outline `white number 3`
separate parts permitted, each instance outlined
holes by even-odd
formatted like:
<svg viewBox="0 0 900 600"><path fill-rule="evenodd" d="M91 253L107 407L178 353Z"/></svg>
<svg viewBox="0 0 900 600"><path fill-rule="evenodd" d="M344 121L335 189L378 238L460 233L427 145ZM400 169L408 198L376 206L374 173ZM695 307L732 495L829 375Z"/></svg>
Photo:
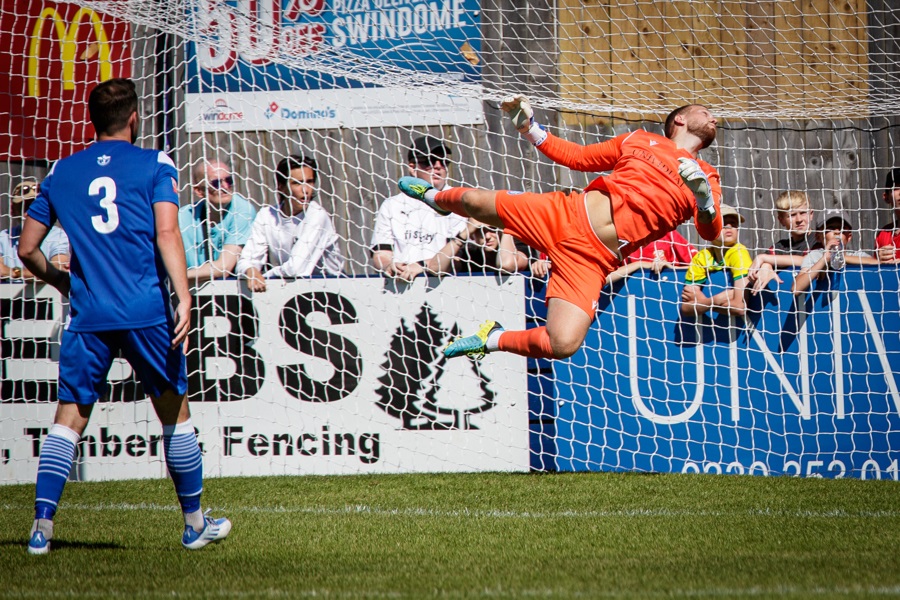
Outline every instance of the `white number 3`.
<svg viewBox="0 0 900 600"><path fill-rule="evenodd" d="M95 230L102 234L108 234L114 231L119 225L119 219L118 208L115 204L116 194L116 185L114 180L109 177L100 177L95 179L90 183L89 190L89 196L96 196L103 192L103 196L100 200L100 207L106 210L106 219L101 215L96 215L92 217L92 224Z"/></svg>

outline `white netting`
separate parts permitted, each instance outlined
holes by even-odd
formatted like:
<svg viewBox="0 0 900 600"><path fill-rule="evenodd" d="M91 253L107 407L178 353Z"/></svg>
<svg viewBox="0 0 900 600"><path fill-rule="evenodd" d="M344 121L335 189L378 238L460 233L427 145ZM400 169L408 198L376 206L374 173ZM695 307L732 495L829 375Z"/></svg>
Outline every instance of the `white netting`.
<svg viewBox="0 0 900 600"><path fill-rule="evenodd" d="M784 189L805 190L814 210L842 209L856 221L850 250L874 251L876 231L892 217L882 198L885 173L897 160L900 70L900 8L889 2L531 2L507 0L177 0L56 3L19 0L0 7L0 36L10 50L0 63L9 88L0 94L3 154L0 183L6 201L20 180L44 177L52 161L84 147L91 136L84 99L95 81L129 75L139 84L143 122L141 145L166 150L179 168L182 204L196 202L194 167L227 156L238 192L257 210L275 202L275 164L289 153L315 157L319 165L318 200L335 223L345 276L273 284L263 295L234 280L196 284L196 326L189 363L194 410L212 473L233 474L473 469L616 469L838 474L898 477L890 450L900 408L893 372L898 368L897 268L851 268L846 277L803 302L790 295L791 275L750 301L747 320L714 318L693 331L678 314L684 271L636 272L608 298L583 351L556 365L495 354L480 364L438 359L442 343L491 316L510 328L541 322L543 280L526 274L506 278L449 276L408 285L379 278L371 260L376 214L407 170L407 153L414 139L428 132L452 148L451 183L497 189L551 190L584 187L594 176L552 166L516 135L497 105L510 92L529 95L541 121L562 137L589 144L641 126L656 132L664 115L681 104L703 102L721 119L718 141L702 155L721 172L726 200L746 216L740 239L754 256L788 234L776 221L772 201ZM37 447L51 414L63 304L50 291L7 276L0 288L2 364L0 480L31 480ZM127 364L115 363L111 400L96 409L81 473L85 477L155 476L163 473L148 403L132 403L138 389ZM0 207L0 228L16 226L18 213L8 202ZM700 248L705 247L688 224L679 230Z"/></svg>
<svg viewBox="0 0 900 600"><path fill-rule="evenodd" d="M897 41L884 33L897 25L895 13L858 0L844 3L816 2L569 2L520 5L459 0L383 2L376 1L316 2L148 2L136 0L119 2L83 2L85 6L132 23L178 35L182 39L212 48L220 56L236 50L252 58L376 85L412 88L425 84L447 94L496 101L511 91L528 93L540 106L581 113L662 114L676 105L694 101L709 102L723 118L845 118L897 115L899 106L892 90L897 81ZM432 38L435 30L450 29L475 21L484 32L499 33L495 41L527 67L531 76L503 79L485 87L449 82L443 76L380 59L378 51L363 47L365 41L407 44L426 32ZM328 9L347 17L318 34L324 43L313 43L309 30L285 36L282 20L289 15L316 17ZM459 59L483 62L484 71L504 71L503 56L489 57L471 50L460 52ZM528 79L552 79L557 89L547 89L544 82Z"/></svg>

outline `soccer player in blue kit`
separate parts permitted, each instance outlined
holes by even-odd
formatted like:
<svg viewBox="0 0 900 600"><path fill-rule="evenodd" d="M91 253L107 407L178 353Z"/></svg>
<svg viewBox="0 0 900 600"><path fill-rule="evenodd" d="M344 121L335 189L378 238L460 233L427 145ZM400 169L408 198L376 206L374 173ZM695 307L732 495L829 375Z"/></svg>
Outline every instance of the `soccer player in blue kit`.
<svg viewBox="0 0 900 600"><path fill-rule="evenodd" d="M95 402L106 393L108 372L120 350L140 379L162 424L165 460L184 515L183 547L196 550L228 536L232 524L227 518L214 519L201 512L202 456L190 417L184 352L190 323L191 300L186 271L185 253L178 224L177 170L166 153L135 147L140 122L135 84L129 79L111 79L94 87L87 103L98 140L87 149L56 162L41 185L39 194L30 207L20 240L19 257L34 274L70 298L69 319L62 337L59 364L59 401L53 424L41 447L36 483L35 518L28 546L30 554L47 554L53 534L53 519L80 440ZM57 219L68 234L72 250L70 273L55 268L42 253L39 246ZM167 277L178 300L174 315L166 282Z"/></svg>

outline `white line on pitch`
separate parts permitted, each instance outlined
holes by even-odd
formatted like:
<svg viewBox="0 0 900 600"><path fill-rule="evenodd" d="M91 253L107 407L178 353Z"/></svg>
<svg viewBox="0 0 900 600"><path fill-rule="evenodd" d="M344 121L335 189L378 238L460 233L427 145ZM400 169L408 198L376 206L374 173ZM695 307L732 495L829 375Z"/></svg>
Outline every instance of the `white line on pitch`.
<svg viewBox="0 0 900 600"><path fill-rule="evenodd" d="M581 518L690 517L761 517L784 518L900 518L900 511L852 511L837 509L828 511L757 509L742 511L700 511L642 508L601 511L572 511L540 512L481 509L442 510L426 508L383 508L365 505L348 505L343 507L235 506L222 505L211 510L227 513L287 514L310 514L329 515L352 514L369 514L377 516L419 516L423 517L541 519ZM181 509L176 505L161 505L152 503L82 504L61 503L60 511L176 511ZM31 510L31 505L1 504L0 510Z"/></svg>

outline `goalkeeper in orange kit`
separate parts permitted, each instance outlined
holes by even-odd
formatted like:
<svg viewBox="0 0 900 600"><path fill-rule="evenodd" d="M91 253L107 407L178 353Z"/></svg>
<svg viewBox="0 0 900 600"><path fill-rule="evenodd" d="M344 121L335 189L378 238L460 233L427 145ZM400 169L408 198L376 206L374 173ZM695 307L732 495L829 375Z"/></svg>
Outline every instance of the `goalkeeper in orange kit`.
<svg viewBox="0 0 900 600"><path fill-rule="evenodd" d="M589 329L607 276L618 268L623 258L642 246L656 240L692 217L700 236L712 242L722 229L720 177L715 169L695 156L714 141L718 122L704 105L686 105L667 115L663 137L640 129L600 143L584 146L555 137L534 121L532 108L522 95L504 101L500 107L509 113L518 131L554 162L582 172L613 171L595 180L582 192L527 193L459 188L436 191L427 181L404 176L398 184L403 192L444 214L451 212L503 228L505 232L550 256L552 268L546 294L547 312L546 326L520 331L505 331L496 321L487 321L477 333L454 341L443 350L446 357L467 355L476 359L491 351L505 351L536 358L567 358L580 348Z"/></svg>

